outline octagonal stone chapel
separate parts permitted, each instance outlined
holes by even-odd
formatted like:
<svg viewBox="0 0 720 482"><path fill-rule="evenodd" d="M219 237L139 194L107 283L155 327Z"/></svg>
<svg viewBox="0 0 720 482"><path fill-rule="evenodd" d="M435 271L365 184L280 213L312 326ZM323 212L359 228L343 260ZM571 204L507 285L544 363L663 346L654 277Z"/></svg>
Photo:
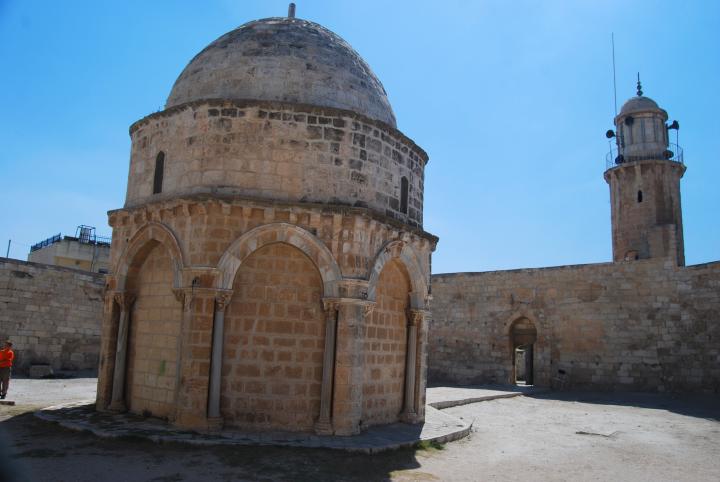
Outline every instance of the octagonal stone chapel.
<svg viewBox="0 0 720 482"><path fill-rule="evenodd" d="M192 59L173 86L164 109L139 120L130 127L131 154L125 207L108 212L112 233L111 261L113 269L107 281L97 402L98 410L124 411L167 419L177 426L202 429L283 430L348 435L377 424L424 421L430 256L439 238L422 230L425 152L399 130L383 86L362 58L341 38L318 24L296 18L291 10L290 16L251 21L215 40Z"/></svg>

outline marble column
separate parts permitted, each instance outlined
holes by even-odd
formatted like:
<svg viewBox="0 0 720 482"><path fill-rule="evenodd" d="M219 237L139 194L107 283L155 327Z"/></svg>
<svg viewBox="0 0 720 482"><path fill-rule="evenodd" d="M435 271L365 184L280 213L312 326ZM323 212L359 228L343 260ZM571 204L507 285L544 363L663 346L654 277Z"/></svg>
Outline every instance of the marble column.
<svg viewBox="0 0 720 482"><path fill-rule="evenodd" d="M210 371L207 415L210 426L222 426L222 420L220 409L221 383L224 334L224 318L226 309L231 297L231 293L224 293L215 297L212 336L212 341Z"/></svg>
<svg viewBox="0 0 720 482"><path fill-rule="evenodd" d="M416 361L417 343L417 326L415 313L409 309L407 316L407 331L406 354L405 381L405 391L403 412L401 418L404 420L410 420L416 415L415 400Z"/></svg>
<svg viewBox="0 0 720 482"><path fill-rule="evenodd" d="M127 363L128 338L130 318L130 311L136 298L134 294L127 292L120 292L114 294L114 300L120 307L120 314L118 328L114 370L111 401L109 409L115 411L125 411L127 408L125 400L125 384Z"/></svg>
<svg viewBox="0 0 720 482"><path fill-rule="evenodd" d="M332 418L333 378L335 367L336 335L338 312L338 305L337 301L329 299L323 299L323 305L325 312L325 337L322 378L321 395L320 414L315 426L316 433L324 435L329 435L333 433Z"/></svg>

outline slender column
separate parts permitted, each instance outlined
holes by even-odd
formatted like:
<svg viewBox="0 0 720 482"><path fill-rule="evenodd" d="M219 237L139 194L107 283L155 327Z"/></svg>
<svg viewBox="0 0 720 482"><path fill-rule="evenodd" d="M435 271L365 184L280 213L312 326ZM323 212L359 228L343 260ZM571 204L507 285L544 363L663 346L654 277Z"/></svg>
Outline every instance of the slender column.
<svg viewBox="0 0 720 482"><path fill-rule="evenodd" d="M320 414L315 426L316 433L321 434L333 434L331 407L332 408L333 379L335 366L336 334L338 303L333 300L323 300L324 309L326 313L325 332L325 339L323 365L321 395Z"/></svg>
<svg viewBox="0 0 720 482"><path fill-rule="evenodd" d="M416 410L417 416L413 423L418 423L424 421L425 417L426 401L427 369L427 349L428 341L429 321L431 318L431 313L427 310L420 310L420 314L418 330L417 366L416 387Z"/></svg>
<svg viewBox="0 0 720 482"><path fill-rule="evenodd" d="M122 411L126 411L125 396L125 386L128 338L130 315L130 310L135 300L135 295L127 292L115 293L115 301L121 308L118 330L112 391L110 410Z"/></svg>
<svg viewBox="0 0 720 482"><path fill-rule="evenodd" d="M225 293L215 297L211 355L211 363L209 384L208 405L208 418L212 425L216 425L221 424L220 402L221 388L222 353L224 337L224 318L226 306L230 300L231 294Z"/></svg>
<svg viewBox="0 0 720 482"><path fill-rule="evenodd" d="M404 407L402 417L406 421L413 421L416 415L416 381L417 375L416 371L417 365L417 340L418 322L421 317L421 313L416 310L408 310L407 317L408 322L407 329L407 333L406 366Z"/></svg>

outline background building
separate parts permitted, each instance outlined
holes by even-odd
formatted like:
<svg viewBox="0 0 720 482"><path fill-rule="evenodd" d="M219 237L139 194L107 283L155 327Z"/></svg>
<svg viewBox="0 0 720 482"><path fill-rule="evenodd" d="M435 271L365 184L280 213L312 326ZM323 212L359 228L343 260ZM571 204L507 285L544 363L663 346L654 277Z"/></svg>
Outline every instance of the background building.
<svg viewBox="0 0 720 482"><path fill-rule="evenodd" d="M686 170L681 148L669 142L669 131L678 127L653 100L643 96L638 81L638 95L624 104L608 137L616 139L616 147L608 155L604 178L609 183L612 220L613 263L609 263L474 273L452 273L433 275L433 319L430 330L429 377L433 383L516 383L519 379L540 385L595 389L670 391L720 391L720 262L685 267L679 181ZM521 378L518 369L520 353L523 365Z"/></svg>
<svg viewBox="0 0 720 482"><path fill-rule="evenodd" d="M95 227L79 225L74 236L63 236L59 234L50 237L32 246L27 261L72 268L104 274L109 273L110 238L95 235Z"/></svg>

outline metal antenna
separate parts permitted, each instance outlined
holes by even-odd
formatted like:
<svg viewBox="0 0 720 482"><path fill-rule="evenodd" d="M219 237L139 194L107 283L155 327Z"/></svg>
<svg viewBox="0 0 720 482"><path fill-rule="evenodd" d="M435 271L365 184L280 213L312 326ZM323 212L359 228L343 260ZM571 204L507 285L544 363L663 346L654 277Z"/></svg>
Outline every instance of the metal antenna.
<svg viewBox="0 0 720 482"><path fill-rule="evenodd" d="M612 55L613 75L613 79L614 99L615 117L617 117L617 100L616 77L615 56L614 33L615 32L611 33L612 49Z"/></svg>
<svg viewBox="0 0 720 482"><path fill-rule="evenodd" d="M643 93L640 80L640 75L638 71L637 78L637 96L642 96L643 94Z"/></svg>

